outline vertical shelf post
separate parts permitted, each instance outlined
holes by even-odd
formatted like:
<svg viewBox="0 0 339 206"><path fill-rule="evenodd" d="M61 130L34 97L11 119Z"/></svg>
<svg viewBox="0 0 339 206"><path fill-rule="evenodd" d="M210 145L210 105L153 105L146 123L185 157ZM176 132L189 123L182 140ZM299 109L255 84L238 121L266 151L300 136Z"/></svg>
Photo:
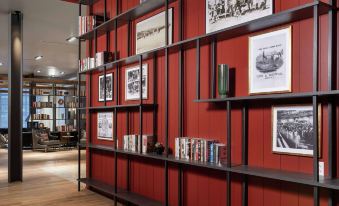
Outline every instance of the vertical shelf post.
<svg viewBox="0 0 339 206"><path fill-rule="evenodd" d="M217 44L215 39L213 39L213 41L211 43L211 66L210 70L211 74L211 83L210 81L211 96L210 96L213 100L216 96L215 81L216 76L215 72L216 68L216 52L217 52L216 48L216 44Z"/></svg>
<svg viewBox="0 0 339 206"><path fill-rule="evenodd" d="M196 99L199 100L200 98L200 39L197 39L196 42Z"/></svg>
<svg viewBox="0 0 339 206"><path fill-rule="evenodd" d="M244 165L248 165L248 108L246 103L244 103L242 110L242 164ZM248 204L248 178L245 174L243 177L242 188L242 206L247 206Z"/></svg>
<svg viewBox="0 0 339 206"><path fill-rule="evenodd" d="M168 90L169 84L169 76L168 53L168 48L166 47L165 50L165 151L167 158L169 154L169 145L168 128L169 124L168 123L169 100L169 94ZM165 38L166 46L170 43L169 42L169 37L168 33L169 29L168 28L169 24L169 20L168 15L169 4L168 0L165 0ZM165 205L167 206L169 205L168 184L168 162L169 161L165 160Z"/></svg>
<svg viewBox="0 0 339 206"><path fill-rule="evenodd" d="M318 78L319 50L318 52L319 46L319 6L315 5L313 8L313 63L313 92L317 92L318 90ZM319 160L318 145L319 147L318 140L318 100L317 96L313 96L312 100L313 104L313 125L314 129L313 134L314 145L313 156L313 171L314 181L319 181ZM319 188L315 186L313 189L313 194L314 206L318 206L319 204Z"/></svg>
<svg viewBox="0 0 339 206"><path fill-rule="evenodd" d="M328 90L332 91L334 88L336 78L335 77L337 65L337 11L333 8L337 8L337 0L330 0L329 4L334 7L328 12L328 25L329 29L328 34ZM335 126L336 124L336 117L335 98L329 98L328 103L328 159L328 174L329 178L335 178L337 171L336 161L337 153L337 147L336 149L337 142L336 135L335 135L337 131ZM333 206L336 205L337 199L334 191L330 189L329 194L329 206Z"/></svg>
<svg viewBox="0 0 339 206"><path fill-rule="evenodd" d="M230 168L231 168L232 163L231 160L231 112L232 106L230 101L227 101L227 122L226 126L227 132L227 167ZM227 198L227 206L230 206L231 204L231 174L228 170L227 173L227 192L226 196Z"/></svg>
<svg viewBox="0 0 339 206"><path fill-rule="evenodd" d="M77 112L77 123L78 141L78 183L78 191L80 191L80 188L81 184L79 180L81 179L81 141L80 143L81 135L80 121L81 115L81 110L78 109ZM80 67L78 70L78 88L77 92L78 98L78 108L80 108L81 94L80 89L81 91L81 78ZM81 40L79 37L78 42L78 62L82 61L81 60ZM79 4L79 18L81 15L81 4Z"/></svg>

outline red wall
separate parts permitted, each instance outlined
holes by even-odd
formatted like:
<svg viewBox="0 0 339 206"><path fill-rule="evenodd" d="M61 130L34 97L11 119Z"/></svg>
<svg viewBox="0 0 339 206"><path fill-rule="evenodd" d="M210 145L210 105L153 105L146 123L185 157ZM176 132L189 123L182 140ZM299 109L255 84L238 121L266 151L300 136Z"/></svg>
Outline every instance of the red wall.
<svg viewBox="0 0 339 206"><path fill-rule="evenodd" d="M306 103L289 101L271 102L264 101L251 104L249 111L249 165L298 172L312 173L312 158L273 154L271 150L271 106L276 104L299 103ZM191 49L184 52L184 136L214 138L226 144L226 108L225 104L194 103L196 87L195 66L195 49ZM184 205L200 206L211 205L215 206L226 205L226 174L215 171L188 167L184 169ZM300 185L250 177L249 182L249 205L281 205L296 206L313 205L313 188ZM312 57L313 19L292 23L293 29L293 59L292 88L293 92L304 92L312 90ZM227 41L217 42L217 64L226 63L235 69L235 96L248 96L248 34ZM162 162L131 157L131 187L132 191L164 202L164 171ZM169 138L170 148L174 149L174 139L178 134L178 54L171 54L169 58ZM205 0L184 0L184 38L191 38L205 33ZM114 184L114 158L112 154L93 150L91 171L93 178ZM165 124L164 57L160 56L157 61L158 109L157 123L158 141L164 142ZM327 43L328 26L327 15L320 17L320 72L319 85L321 90L327 90ZM232 162L241 163L241 105L235 105L232 114ZM209 46L202 46L201 51L201 98L208 98L210 81L209 76ZM322 105L322 142L322 159L325 163L325 172L327 173L328 158L327 153L328 142L327 135L327 107ZM170 205L177 205L177 183L178 171L176 165L171 165L169 173L169 193ZM311 2L313 0L275 0L275 13ZM232 175L232 205L241 205L241 176ZM127 26L118 29L118 49L122 58L127 56ZM118 156L118 183L120 187L126 187L126 159L122 156ZM98 101L98 75L103 74L95 71L92 76L92 106L104 105ZM117 133L120 147L126 128L126 116L124 112L118 112L118 129ZM96 139L96 114L93 114L91 122L87 121L92 131L92 143L112 146L113 142L107 142ZM124 102L124 81L125 67L121 69L119 80L120 104L138 103L132 101ZM145 112L143 128L144 133L152 133L152 112ZM169 5L174 8L174 42L178 41L178 2ZM139 129L138 117L138 111L134 111L130 117L131 133L138 133ZM152 103L152 92L153 62L149 59L148 63L149 81L149 98L145 102ZM139 0L122 1L122 12L138 4ZM106 36L98 38L98 51L106 51ZM112 18L115 14L115 0L108 0L109 14ZM97 14L103 13L103 0L94 5L93 12ZM321 191L321 205L327 205L326 192ZM163 8L137 20L134 24L163 10ZM114 51L114 32L111 32L111 41L110 50ZM112 69L108 73L112 72L117 82L116 70ZM117 102L111 101L107 105L113 105ZM134 34L132 44L135 45ZM135 51L134 45L131 50Z"/></svg>

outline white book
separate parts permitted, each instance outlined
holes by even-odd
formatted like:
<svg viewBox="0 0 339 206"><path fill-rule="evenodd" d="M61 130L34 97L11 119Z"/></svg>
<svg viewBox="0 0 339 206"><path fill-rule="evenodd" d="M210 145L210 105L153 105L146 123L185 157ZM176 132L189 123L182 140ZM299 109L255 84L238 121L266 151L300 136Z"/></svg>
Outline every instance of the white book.
<svg viewBox="0 0 339 206"><path fill-rule="evenodd" d="M152 152L154 145L154 140L153 135L143 135L142 142L142 153L147 153Z"/></svg>
<svg viewBox="0 0 339 206"><path fill-rule="evenodd" d="M181 145L180 143L181 139L180 137L176 137L175 140L175 156L176 158L180 158L180 151L181 153L180 149L181 150L180 144Z"/></svg>

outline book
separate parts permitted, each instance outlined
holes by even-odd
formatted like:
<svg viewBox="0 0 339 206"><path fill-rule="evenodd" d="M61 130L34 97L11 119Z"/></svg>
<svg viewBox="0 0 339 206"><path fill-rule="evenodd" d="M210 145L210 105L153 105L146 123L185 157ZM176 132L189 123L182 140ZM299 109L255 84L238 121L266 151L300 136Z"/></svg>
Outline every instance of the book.
<svg viewBox="0 0 339 206"><path fill-rule="evenodd" d="M175 156L176 158L180 158L181 157L180 153L181 149L180 145L181 147L181 138L180 137L176 137L175 140Z"/></svg>
<svg viewBox="0 0 339 206"><path fill-rule="evenodd" d="M223 165L227 163L227 148L225 144L223 144L217 143L219 144L215 144L216 150L216 163L219 164Z"/></svg>
<svg viewBox="0 0 339 206"><path fill-rule="evenodd" d="M153 135L143 135L142 138L142 153L149 153L153 151L154 145L154 140Z"/></svg>

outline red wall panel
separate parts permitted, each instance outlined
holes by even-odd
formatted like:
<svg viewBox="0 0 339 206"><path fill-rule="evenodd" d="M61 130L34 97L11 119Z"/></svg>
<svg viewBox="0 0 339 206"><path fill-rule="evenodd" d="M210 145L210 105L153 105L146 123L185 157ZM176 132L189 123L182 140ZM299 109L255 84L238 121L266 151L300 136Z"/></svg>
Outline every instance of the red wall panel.
<svg viewBox="0 0 339 206"><path fill-rule="evenodd" d="M249 113L249 165L298 172L312 173L312 158L287 155L273 154L271 148L272 142L271 129L271 105L293 103L285 101L280 102L263 102L250 104ZM184 136L212 138L226 144L226 104L193 103L196 96L196 80L195 76L196 54L195 48L184 51ZM313 197L312 188L294 184L250 177L249 182L249 206L274 205L303 206L313 204ZM226 205L226 174L214 171L194 168L184 168L184 205L216 205ZM312 90L312 65L313 19L292 23L292 46L292 88L293 92L304 92ZM217 64L225 63L230 65L235 74L235 96L248 96L248 38L251 34L224 41L217 42ZM131 190L160 201L164 201L164 166L162 162L152 161L140 158L132 158L131 169ZM143 103L152 103L153 95L153 69L156 65L157 101L158 105L156 126L157 130L158 141L164 143L165 127L165 70L165 60L164 56L159 56L155 66L152 60L145 61L148 65L148 99ZM178 54L169 54L169 147L174 150L174 139L178 134ZM184 0L184 39L191 38L205 33L205 0ZM114 184L114 156L108 153L96 151L92 153L92 168L88 168L92 173L93 178ZM319 87L322 91L327 89L327 74L328 56L327 45L328 26L327 15L320 17L320 48ZM231 126L232 130L232 162L241 164L241 105L233 105ZM210 94L210 46L202 46L201 51L201 98L208 98ZM321 143L322 147L321 160L325 162L325 172L328 173L327 136L327 107L322 105L322 116ZM170 205L177 205L177 187L178 169L175 165L171 165L169 171L169 197ZM109 69L108 73L114 73L114 81L119 81L119 104L133 104L139 101L125 101L124 81L126 67L122 67L118 78L116 69ZM118 29L118 42L117 46L120 58L127 57L127 26L123 26ZM275 0L275 13L311 2L313 0ZM241 205L241 177L234 175L231 182L232 205ZM98 102L98 77L102 72L92 73L91 87L92 95L90 100L93 106L102 106L103 102ZM126 156L118 156L118 185L126 188ZM96 113L87 119L87 124L91 129L92 143L113 146L113 142L97 140L96 135ZM122 138L126 133L126 115L123 111L117 114L119 147L122 143ZM153 130L152 112L145 112L143 119L143 132L151 134ZM139 132L139 118L138 111L132 111L129 120L131 134ZM160 12L163 8L146 15L133 22L132 34L130 38L132 43L131 55L135 54L135 24L140 21ZM178 41L178 1L170 4L174 11L174 28L173 32L174 42ZM139 0L122 1L121 11L125 11L137 5ZM115 0L107 0L109 17L116 16ZM98 51L106 50L106 35L98 38ZM93 13L103 14L103 0L93 5ZM114 51L114 32L110 32L110 51ZM321 192L321 205L327 205L326 192ZM111 101L106 105L115 105L116 101ZM311 103L300 101L295 103ZM94 50L87 54L93 55ZM116 92L114 87L114 97Z"/></svg>

